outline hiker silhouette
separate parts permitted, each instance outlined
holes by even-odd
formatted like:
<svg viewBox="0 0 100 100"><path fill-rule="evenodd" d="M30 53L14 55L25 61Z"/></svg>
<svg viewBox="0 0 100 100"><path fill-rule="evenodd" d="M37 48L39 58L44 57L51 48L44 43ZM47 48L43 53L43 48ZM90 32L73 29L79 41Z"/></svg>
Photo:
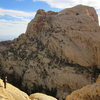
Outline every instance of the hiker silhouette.
<svg viewBox="0 0 100 100"><path fill-rule="evenodd" d="M7 78L7 76L4 76L3 80L4 84L4 88L6 88Z"/></svg>

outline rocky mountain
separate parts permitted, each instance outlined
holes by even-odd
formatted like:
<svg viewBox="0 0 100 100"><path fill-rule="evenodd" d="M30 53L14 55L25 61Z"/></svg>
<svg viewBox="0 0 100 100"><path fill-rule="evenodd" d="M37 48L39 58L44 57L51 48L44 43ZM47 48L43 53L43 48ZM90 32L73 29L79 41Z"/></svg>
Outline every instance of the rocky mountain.
<svg viewBox="0 0 100 100"><path fill-rule="evenodd" d="M13 40L8 49L3 50L0 54L0 65L1 77L5 75L6 73L8 77L8 81L19 88L22 89L29 94L36 92L40 92L48 94L56 97L60 100L64 99L67 95L74 91L94 82L99 74L100 74L100 27L98 23L98 17L94 8L82 5L79 5L72 8L65 9L59 12L47 11L49 12L47 12L43 10L38 10L36 15L34 19L29 23L25 34L20 35L17 39Z"/></svg>

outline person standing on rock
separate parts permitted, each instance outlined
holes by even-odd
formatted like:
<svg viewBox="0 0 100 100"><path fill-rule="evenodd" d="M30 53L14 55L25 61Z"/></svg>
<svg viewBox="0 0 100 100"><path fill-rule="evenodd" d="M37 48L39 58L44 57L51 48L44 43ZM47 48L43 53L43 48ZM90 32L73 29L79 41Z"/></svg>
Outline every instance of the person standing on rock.
<svg viewBox="0 0 100 100"><path fill-rule="evenodd" d="M7 78L7 76L5 76L3 80L4 84L4 88L6 88Z"/></svg>

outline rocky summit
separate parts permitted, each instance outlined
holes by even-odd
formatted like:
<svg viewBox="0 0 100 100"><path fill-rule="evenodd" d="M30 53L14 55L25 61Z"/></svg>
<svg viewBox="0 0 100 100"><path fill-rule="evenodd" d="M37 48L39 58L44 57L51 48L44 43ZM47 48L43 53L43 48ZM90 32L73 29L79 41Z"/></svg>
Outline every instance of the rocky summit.
<svg viewBox="0 0 100 100"><path fill-rule="evenodd" d="M37 11L37 14L36 14L34 19L29 23L25 34L20 35L20 36L12 41L9 45L9 46L0 51L0 71L1 77L5 74L7 74L9 82L21 89L29 94L37 92L40 92L48 94L53 96L59 99L60 100L65 99L66 96L72 92L94 82L100 73L100 27L98 23L98 17L94 8L82 5L78 5L74 7L62 10L63 11L57 12L49 11L47 12L41 9Z"/></svg>

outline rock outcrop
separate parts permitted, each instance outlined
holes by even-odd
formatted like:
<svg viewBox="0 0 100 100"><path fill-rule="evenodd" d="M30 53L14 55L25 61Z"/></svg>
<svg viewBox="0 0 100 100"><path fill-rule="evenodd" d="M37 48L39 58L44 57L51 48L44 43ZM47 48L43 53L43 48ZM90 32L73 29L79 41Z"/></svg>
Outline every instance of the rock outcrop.
<svg viewBox="0 0 100 100"><path fill-rule="evenodd" d="M100 62L100 55L99 57L100 49L100 28L98 24L98 20L97 15L94 9L86 6L78 5L78 6L68 9L66 9L57 13L52 14L52 13L45 12L44 10L39 10L36 15L34 19L29 23L26 33L28 35L32 35L38 38L45 47L47 45L49 50L55 52L56 55L61 58L62 56L64 60L65 59L68 59L74 63L77 63L83 66L90 66L97 65L99 68Z"/></svg>
<svg viewBox="0 0 100 100"><path fill-rule="evenodd" d="M27 94L25 93L13 86L8 83L7 84L7 88L4 88L3 82L0 78L0 100L30 100Z"/></svg>
<svg viewBox="0 0 100 100"><path fill-rule="evenodd" d="M31 100L57 100L57 99L51 96L45 95L47 94L37 93L33 93L35 94L31 94L30 97Z"/></svg>
<svg viewBox="0 0 100 100"><path fill-rule="evenodd" d="M12 42L13 41L8 40L10 41L4 41L0 42L0 52L1 52L8 49Z"/></svg>
<svg viewBox="0 0 100 100"><path fill-rule="evenodd" d="M86 86L81 89L77 90L73 92L72 93L71 95L67 96L66 100L100 100L100 83L94 83L94 84Z"/></svg>
<svg viewBox="0 0 100 100"><path fill-rule="evenodd" d="M2 72L1 77L5 72L8 76L8 79L11 83L20 88L23 88L26 92L30 94L36 92L42 92L56 97L60 99L60 100L64 99L66 95L77 89L79 89L86 85L93 83L96 79L100 71L100 27L98 23L98 18L96 12L94 8L81 5L79 5L72 8L66 9L59 12L54 12L50 11L46 12L43 10L38 10L36 15L34 19L29 23L25 34L23 34L13 41L9 49L6 50L1 53L0 54L0 67Z"/></svg>

